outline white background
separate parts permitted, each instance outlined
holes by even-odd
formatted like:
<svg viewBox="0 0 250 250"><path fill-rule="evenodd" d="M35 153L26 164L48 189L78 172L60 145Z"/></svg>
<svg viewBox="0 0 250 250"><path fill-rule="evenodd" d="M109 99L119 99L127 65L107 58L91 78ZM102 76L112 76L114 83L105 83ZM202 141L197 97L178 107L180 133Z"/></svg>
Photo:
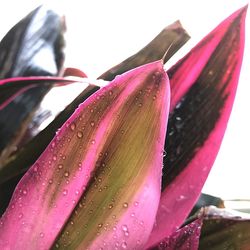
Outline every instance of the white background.
<svg viewBox="0 0 250 250"><path fill-rule="evenodd" d="M114 0L67 0L55 1L49 0L50 4L54 4L60 11L66 13L68 30L67 34L68 44L66 65L80 68L91 77L96 77L108 69L139 50L150 41L166 26L179 19L192 38L181 52L177 53L176 57L169 62L169 66L184 54L204 36L230 14L247 3L247 1L239 0L196 0L164 0L128 0L124 1ZM250 99L250 38L249 15L247 15L246 40L245 53L237 96L226 134L219 154L210 175L204 188L204 192L219 196L226 199L241 198L250 199L250 186L249 182L250 176L250 121L249 117ZM2 3L0 11L0 38L4 35L11 26L35 7L43 1L35 0L9 0Z"/></svg>

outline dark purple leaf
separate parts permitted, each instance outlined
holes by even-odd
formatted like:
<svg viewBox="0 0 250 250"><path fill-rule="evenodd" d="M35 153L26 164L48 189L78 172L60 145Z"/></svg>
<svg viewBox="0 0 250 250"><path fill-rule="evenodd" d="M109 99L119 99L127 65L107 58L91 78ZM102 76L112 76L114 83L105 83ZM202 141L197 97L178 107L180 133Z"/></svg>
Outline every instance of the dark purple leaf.
<svg viewBox="0 0 250 250"><path fill-rule="evenodd" d="M148 246L154 245L164 237L169 235L181 226L193 207L197 200L219 150L231 111L237 87L243 55L245 34L245 17L247 8L244 7L233 14L225 20L199 43L182 59L168 71L171 87L171 99L168 129L165 146L166 156L164 160L161 203L160 203L155 225L148 243Z"/></svg>
<svg viewBox="0 0 250 250"><path fill-rule="evenodd" d="M128 58L124 61L110 69L101 75L98 79L102 79L110 81L114 79L118 75L144 64L162 59L164 56L164 63L172 57L174 53L180 49L189 39L189 36L178 20L172 24L168 26L164 29L146 46L134 55ZM166 51L168 53L165 55Z"/></svg>

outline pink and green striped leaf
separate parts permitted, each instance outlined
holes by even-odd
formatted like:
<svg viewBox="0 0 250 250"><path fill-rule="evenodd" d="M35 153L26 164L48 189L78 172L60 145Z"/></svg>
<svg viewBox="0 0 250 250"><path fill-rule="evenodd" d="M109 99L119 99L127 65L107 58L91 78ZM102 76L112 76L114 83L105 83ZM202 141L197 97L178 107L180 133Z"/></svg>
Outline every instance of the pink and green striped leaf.
<svg viewBox="0 0 250 250"><path fill-rule="evenodd" d="M244 7L233 14L224 21L199 43L182 59L175 65L167 71L170 79L171 91L171 99L168 129L165 146L166 156L164 160L162 191L161 199L155 225L149 241L148 246L156 243L173 232L182 224L197 200L206 179L217 155L227 124L235 97L240 70L243 57L246 7Z"/></svg>
<svg viewBox="0 0 250 250"><path fill-rule="evenodd" d="M140 247L146 243L152 228L157 210L161 192L162 151L164 146L169 103L169 90L168 79L161 60L138 68L116 78L112 83L96 92L82 104L62 127L46 149L21 180L17 186L11 201L0 222L0 248L41 249L47 249L53 246L70 249L97 249L102 247L111 249L125 247L129 248Z"/></svg>

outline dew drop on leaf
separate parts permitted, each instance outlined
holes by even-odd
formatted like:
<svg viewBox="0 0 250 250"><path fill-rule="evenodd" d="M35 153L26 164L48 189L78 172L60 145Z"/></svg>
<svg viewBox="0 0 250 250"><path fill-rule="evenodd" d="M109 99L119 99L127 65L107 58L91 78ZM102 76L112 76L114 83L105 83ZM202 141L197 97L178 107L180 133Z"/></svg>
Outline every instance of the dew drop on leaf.
<svg viewBox="0 0 250 250"><path fill-rule="evenodd" d="M62 169L63 167L62 163L61 165L60 163L58 166L58 169Z"/></svg>
<svg viewBox="0 0 250 250"><path fill-rule="evenodd" d="M123 205L124 208L128 208L128 203L126 201Z"/></svg>
<svg viewBox="0 0 250 250"><path fill-rule="evenodd" d="M127 233L128 229L127 225L122 225L122 229L125 233L126 231Z"/></svg>
<svg viewBox="0 0 250 250"><path fill-rule="evenodd" d="M127 247L127 243L125 242L124 241L121 245L122 249L126 249Z"/></svg>
<svg viewBox="0 0 250 250"><path fill-rule="evenodd" d="M64 196L68 194L68 190L66 188L65 190L64 188L63 193Z"/></svg>
<svg viewBox="0 0 250 250"><path fill-rule="evenodd" d="M67 170L64 174L65 177L69 177L69 172Z"/></svg>
<svg viewBox="0 0 250 250"><path fill-rule="evenodd" d="M70 125L70 129L73 131L74 131L76 127L75 123L71 123Z"/></svg>
<svg viewBox="0 0 250 250"><path fill-rule="evenodd" d="M77 135L78 138L82 138L83 136L83 134L80 130L79 132L78 130Z"/></svg>

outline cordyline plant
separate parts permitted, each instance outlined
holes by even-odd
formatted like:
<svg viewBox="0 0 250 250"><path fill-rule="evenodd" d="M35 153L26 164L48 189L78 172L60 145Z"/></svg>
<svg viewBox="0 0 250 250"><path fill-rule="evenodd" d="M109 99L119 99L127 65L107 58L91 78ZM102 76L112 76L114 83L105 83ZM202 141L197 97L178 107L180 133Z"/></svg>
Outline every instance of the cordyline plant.
<svg viewBox="0 0 250 250"><path fill-rule="evenodd" d="M10 30L0 43L0 142L0 205L2 216L0 220L0 249L189 249L250 249L250 221L245 214L214 207L205 207L190 217L190 213L201 194L201 190L216 157L228 122L236 91L243 56L246 7L235 12L211 32L184 57L168 70L163 69L164 63L190 38L178 21L167 27L143 49L113 68L102 74L99 78L108 81L101 89L95 82L91 83L79 69L63 69L64 22L56 13L40 6ZM37 131L37 126L47 118L47 114L36 111L44 97L52 87L76 83L88 83L88 87L78 96L43 129ZM65 76L79 76L74 78Z"/></svg>

